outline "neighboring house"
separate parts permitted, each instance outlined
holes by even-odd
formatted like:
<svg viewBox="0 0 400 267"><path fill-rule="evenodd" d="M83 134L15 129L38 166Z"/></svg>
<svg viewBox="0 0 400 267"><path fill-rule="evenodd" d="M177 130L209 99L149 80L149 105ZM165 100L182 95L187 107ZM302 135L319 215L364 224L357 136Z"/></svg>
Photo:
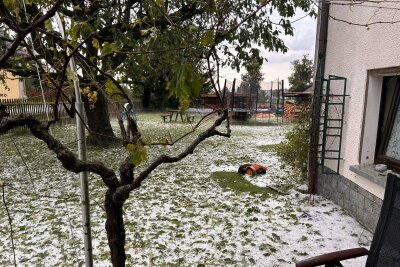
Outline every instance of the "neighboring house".
<svg viewBox="0 0 400 267"><path fill-rule="evenodd" d="M376 164L385 164L391 171L400 172L400 38L400 24L398 20L399 16L400 5L399 1L384 1L380 2L366 1L359 2L347 1L321 3L317 29L316 60L320 54L324 60L317 71L323 73L326 79L330 74L347 78L346 91L349 96L345 97L344 114L341 133L342 139L339 143L340 155L338 175L324 174L320 171L317 178L317 193L331 199L344 208L360 222L372 231L375 229L382 201L386 179L385 173L376 171ZM326 159L323 164L329 170L335 172L337 161ZM331 94L338 94L342 93L344 85L330 86ZM354 24L371 24L368 26L358 26Z"/></svg>
<svg viewBox="0 0 400 267"><path fill-rule="evenodd" d="M24 80L14 76L13 74L5 70L0 69L0 99L22 99L26 98L25 84ZM0 43L1 47L0 50L9 48L11 45L11 41L9 41L10 38L6 36L4 32L0 30ZM28 56L27 52L22 49L17 49L16 55L23 57Z"/></svg>
<svg viewBox="0 0 400 267"><path fill-rule="evenodd" d="M0 80L0 99L22 99L26 98L25 84L23 79L19 79L19 78L14 76L9 72L5 72L5 81L3 84Z"/></svg>

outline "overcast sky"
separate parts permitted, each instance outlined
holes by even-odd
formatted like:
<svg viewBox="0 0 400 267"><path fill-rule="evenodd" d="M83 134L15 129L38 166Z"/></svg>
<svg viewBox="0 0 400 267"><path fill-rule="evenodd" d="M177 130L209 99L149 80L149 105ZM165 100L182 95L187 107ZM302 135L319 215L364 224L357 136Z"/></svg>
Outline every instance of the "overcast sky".
<svg viewBox="0 0 400 267"><path fill-rule="evenodd" d="M287 77L292 73L290 61L301 58L301 55L308 54L313 61L315 45L316 21L317 20L308 16L294 23L293 22L294 32L294 36L282 36L282 38L290 50L286 53L274 53L263 51L262 55L268 59L268 62L265 62L262 67L262 71L264 75L264 80L261 86L266 89L271 87L271 81L284 78L285 88L289 88ZM225 78L229 81L233 81L234 78L240 81L240 75L246 71L242 70L240 74L231 69L223 69L221 72L221 84ZM303 11L299 11L291 21L293 21L306 15ZM273 21L280 21L277 19Z"/></svg>

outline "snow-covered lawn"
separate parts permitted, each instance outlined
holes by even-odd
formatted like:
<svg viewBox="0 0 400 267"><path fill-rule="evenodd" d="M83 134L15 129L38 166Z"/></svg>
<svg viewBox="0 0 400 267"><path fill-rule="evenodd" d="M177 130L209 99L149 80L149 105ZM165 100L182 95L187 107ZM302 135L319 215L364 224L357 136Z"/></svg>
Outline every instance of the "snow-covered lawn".
<svg viewBox="0 0 400 267"><path fill-rule="evenodd" d="M219 176L234 175L239 165L246 163L260 163L269 166L267 174L256 177L244 177L257 186L273 185L297 187L289 169L282 169L279 160L273 153L260 150L258 146L279 143L291 125L232 125L233 135L230 139L218 137L205 141L193 154L179 163L161 166L145 181L140 189L132 193L125 206L125 221L127 232L126 250L128 255L127 266L294 266L294 261L321 253L360 246L360 241L371 239L371 234L345 213L340 207L321 197L310 200L309 196L292 189L285 194L276 193L258 194L241 193L220 185ZM77 175L65 171L43 144L27 135L8 135L0 138L0 180L5 183L5 199L11 215L18 266L83 266L83 246L80 220L79 193L79 180ZM105 189L98 177L90 176L94 250L95 266L110 266L108 249L104 226L104 213L101 207ZM142 134L150 140L157 141L170 134L176 136L189 128L189 124L175 123L162 123L159 114L139 115L140 126L144 129ZM0 266L13 266L10 231L5 205L0 203ZM122 148L115 147L105 150L89 148L89 159L101 160L116 169L126 153ZM74 124L55 128L53 132L73 149L75 144ZM176 148L155 147L149 150L149 159L154 158L157 153L176 153L190 140L186 140ZM363 266L366 257L351 261L347 266Z"/></svg>

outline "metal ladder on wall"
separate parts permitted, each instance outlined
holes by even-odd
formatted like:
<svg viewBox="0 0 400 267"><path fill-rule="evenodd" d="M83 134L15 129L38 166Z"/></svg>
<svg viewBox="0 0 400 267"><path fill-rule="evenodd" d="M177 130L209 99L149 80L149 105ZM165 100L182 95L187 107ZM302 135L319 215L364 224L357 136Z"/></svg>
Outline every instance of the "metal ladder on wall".
<svg viewBox="0 0 400 267"><path fill-rule="evenodd" d="M319 98L320 96L320 112L319 131L320 135L318 147L318 156L323 174L339 174L340 162L343 158L341 156L341 151L343 128L343 123L346 97L350 96L346 92L347 78L333 75L329 75L327 79L321 79L321 84ZM329 165L332 166L336 166L336 168L326 168L326 162L334 162ZM336 87L333 94L331 93L333 85Z"/></svg>

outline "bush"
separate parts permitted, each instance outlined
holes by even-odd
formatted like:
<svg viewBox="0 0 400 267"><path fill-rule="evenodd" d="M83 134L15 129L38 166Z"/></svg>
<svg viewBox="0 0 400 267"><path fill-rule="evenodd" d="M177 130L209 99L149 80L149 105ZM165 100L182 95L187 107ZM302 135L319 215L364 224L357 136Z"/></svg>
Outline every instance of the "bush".
<svg viewBox="0 0 400 267"><path fill-rule="evenodd" d="M275 150L277 154L283 162L284 164L292 167L294 172L293 175L297 176L304 180L307 176L307 162L309 150L309 137L310 133L311 121L310 113L308 112L302 115L299 119L296 120L294 128L285 134L285 139L282 143L277 146Z"/></svg>

